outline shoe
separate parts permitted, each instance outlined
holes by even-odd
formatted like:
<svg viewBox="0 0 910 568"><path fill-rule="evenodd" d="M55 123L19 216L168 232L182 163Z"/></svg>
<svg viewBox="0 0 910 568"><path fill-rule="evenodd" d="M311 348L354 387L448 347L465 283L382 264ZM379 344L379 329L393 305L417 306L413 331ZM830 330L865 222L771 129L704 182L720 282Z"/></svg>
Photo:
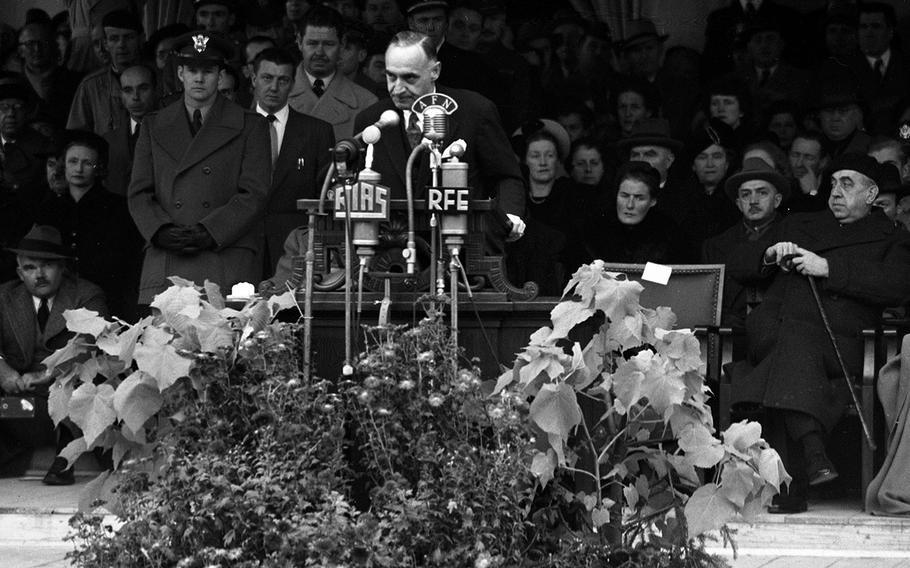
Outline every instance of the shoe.
<svg viewBox="0 0 910 568"><path fill-rule="evenodd" d="M809 475L809 486L815 486L830 482L839 477L838 473L830 464L829 466L816 469L811 473Z"/></svg>
<svg viewBox="0 0 910 568"><path fill-rule="evenodd" d="M808 507L806 501L795 501L797 502L779 503L774 503L768 507L768 512L771 514L793 514L806 512Z"/></svg>
<svg viewBox="0 0 910 568"><path fill-rule="evenodd" d="M72 485L75 483L74 468L72 467L67 468L68 461L60 457L56 457L50 468L42 480L43 484L51 486L59 486Z"/></svg>

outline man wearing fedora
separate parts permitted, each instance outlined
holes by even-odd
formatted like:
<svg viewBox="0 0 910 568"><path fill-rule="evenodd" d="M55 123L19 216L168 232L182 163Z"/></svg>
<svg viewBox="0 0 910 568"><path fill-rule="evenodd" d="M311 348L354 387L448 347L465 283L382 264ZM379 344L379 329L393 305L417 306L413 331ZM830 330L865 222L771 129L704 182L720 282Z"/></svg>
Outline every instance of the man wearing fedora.
<svg viewBox="0 0 910 568"><path fill-rule="evenodd" d="M222 97L217 90L218 78L233 48L229 41L203 32L189 32L176 41L177 71L184 88L182 98L161 110L145 115L136 146L132 176L127 195L130 212L147 245L141 274L139 304L148 304L169 285L168 277L175 275L200 283L207 279L226 289L239 282L258 282L263 268L261 218L268 199L271 169L269 124L265 118L252 111L245 110Z"/></svg>
<svg viewBox="0 0 910 568"><path fill-rule="evenodd" d="M720 234L706 240L702 248L701 261L707 264L727 264L738 247L745 243L761 242L770 245L774 234L773 228L781 219L778 210L781 204L791 194L789 181L761 158L748 158L741 170L728 178L722 188L724 197L742 213L738 222ZM744 283L733 279L728 272L725 276L722 310L723 325L743 330L747 312L760 303L765 286L755 282Z"/></svg>
<svg viewBox="0 0 910 568"><path fill-rule="evenodd" d="M37 407L36 418L43 431L36 431L35 424L15 424L9 421L0 421L3 443L12 445L7 452L28 451L48 437L53 428L47 413L48 388L52 380L42 363L45 358L66 344L73 334L67 330L63 314L66 310L84 308L106 316L107 310L103 292L92 283L70 276L65 264L69 258L58 229L44 225L35 225L11 252L16 255L18 279L0 285L0 389L6 395L33 396ZM43 481L50 485L67 485L74 483L73 470L62 458L56 458ZM57 430L57 452L61 450L77 435L64 422Z"/></svg>
<svg viewBox="0 0 910 568"><path fill-rule="evenodd" d="M770 512L788 513L806 511L808 487L826 483L839 476L826 452L825 437L840 420L851 397L825 325L829 324L848 372L858 377L863 364L863 340L857 331L877 324L884 308L900 304L910 293L910 235L900 230L874 205L880 186L880 166L872 157L856 153L843 155L831 164L832 189L826 211L790 215L779 224L772 245L760 240L739 246L727 265L732 277L742 282L763 281L768 285L762 303L746 317L748 352L746 359L729 367L733 388L733 403L758 404L765 409L764 436L781 455L793 481L775 500ZM809 280L813 278L829 323L824 322ZM733 177L729 187L740 181L739 192L746 177Z"/></svg>
<svg viewBox="0 0 910 568"><path fill-rule="evenodd" d="M860 94L856 89L851 88L849 83L836 84L826 83L823 87L818 103L820 128L825 138L825 151L832 159L846 153L866 153L872 137L864 131L864 111L865 103Z"/></svg>

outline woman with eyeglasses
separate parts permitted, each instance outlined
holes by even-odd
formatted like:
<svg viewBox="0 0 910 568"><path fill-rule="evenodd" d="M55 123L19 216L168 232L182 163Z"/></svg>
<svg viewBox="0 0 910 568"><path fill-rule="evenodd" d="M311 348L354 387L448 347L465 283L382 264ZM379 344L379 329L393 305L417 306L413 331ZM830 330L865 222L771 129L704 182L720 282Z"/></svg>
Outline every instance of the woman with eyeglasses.
<svg viewBox="0 0 910 568"><path fill-rule="evenodd" d="M103 184L108 156L108 146L103 138L93 133L79 131L64 145L60 158L63 162L66 191L48 196L39 208L37 218L39 224L52 225L60 231L64 242L74 259L73 265L79 277L97 284L105 293L111 313L128 321L134 321L138 290L138 277L141 266L142 241L129 213L125 198L108 191Z"/></svg>

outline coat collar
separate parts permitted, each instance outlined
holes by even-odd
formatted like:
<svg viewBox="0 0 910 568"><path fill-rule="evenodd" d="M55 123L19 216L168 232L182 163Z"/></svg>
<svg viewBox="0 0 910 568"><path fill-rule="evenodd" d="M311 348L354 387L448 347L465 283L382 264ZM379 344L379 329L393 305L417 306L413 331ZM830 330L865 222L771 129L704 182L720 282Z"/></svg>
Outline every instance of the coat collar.
<svg viewBox="0 0 910 568"><path fill-rule="evenodd" d="M339 72L336 73L321 97L316 97L302 63L297 68L295 75L295 85L289 96L289 100L303 98L313 104L313 108L317 108L329 101L334 101L352 109L358 109L359 102L354 83Z"/></svg>
<svg viewBox="0 0 910 568"><path fill-rule="evenodd" d="M160 111L150 134L177 164L175 176L197 163L241 134L244 126L244 110L218 94L201 129L195 137L191 135L183 98Z"/></svg>
<svg viewBox="0 0 910 568"><path fill-rule="evenodd" d="M807 246L796 240L796 243L817 253L838 248L879 241L889 238L897 230L893 223L879 210L874 210L867 216L853 223L845 224L840 224L829 209L815 213L796 216L795 221L798 225L797 232L805 238L796 238L812 244Z"/></svg>
<svg viewBox="0 0 910 568"><path fill-rule="evenodd" d="M24 363L30 365L36 347L34 339L37 335L37 320L32 297L23 284L20 282L10 290L9 298L10 306L3 306L3 314L10 319L12 332L19 347L24 356L30 360ZM62 312L75 307L76 301L76 281L67 275L63 280L53 302L43 338L44 342L66 331L66 323Z"/></svg>

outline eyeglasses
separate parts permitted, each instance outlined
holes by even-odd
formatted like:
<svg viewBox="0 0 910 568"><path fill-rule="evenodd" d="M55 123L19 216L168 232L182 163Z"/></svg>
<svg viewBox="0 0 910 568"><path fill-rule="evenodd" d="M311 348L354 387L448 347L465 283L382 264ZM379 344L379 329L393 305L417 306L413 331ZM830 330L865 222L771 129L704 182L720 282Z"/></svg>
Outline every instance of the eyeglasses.
<svg viewBox="0 0 910 568"><path fill-rule="evenodd" d="M19 43L18 45L27 49L34 50L47 46L49 42L42 40L30 40L24 41Z"/></svg>
<svg viewBox="0 0 910 568"><path fill-rule="evenodd" d="M74 167L80 165L83 167L91 169L98 167L98 163L92 160L81 160L77 158L68 158L65 163L68 166Z"/></svg>
<svg viewBox="0 0 910 568"><path fill-rule="evenodd" d="M13 111L20 112L24 110L25 106L23 103L0 103L0 113L9 113Z"/></svg>

